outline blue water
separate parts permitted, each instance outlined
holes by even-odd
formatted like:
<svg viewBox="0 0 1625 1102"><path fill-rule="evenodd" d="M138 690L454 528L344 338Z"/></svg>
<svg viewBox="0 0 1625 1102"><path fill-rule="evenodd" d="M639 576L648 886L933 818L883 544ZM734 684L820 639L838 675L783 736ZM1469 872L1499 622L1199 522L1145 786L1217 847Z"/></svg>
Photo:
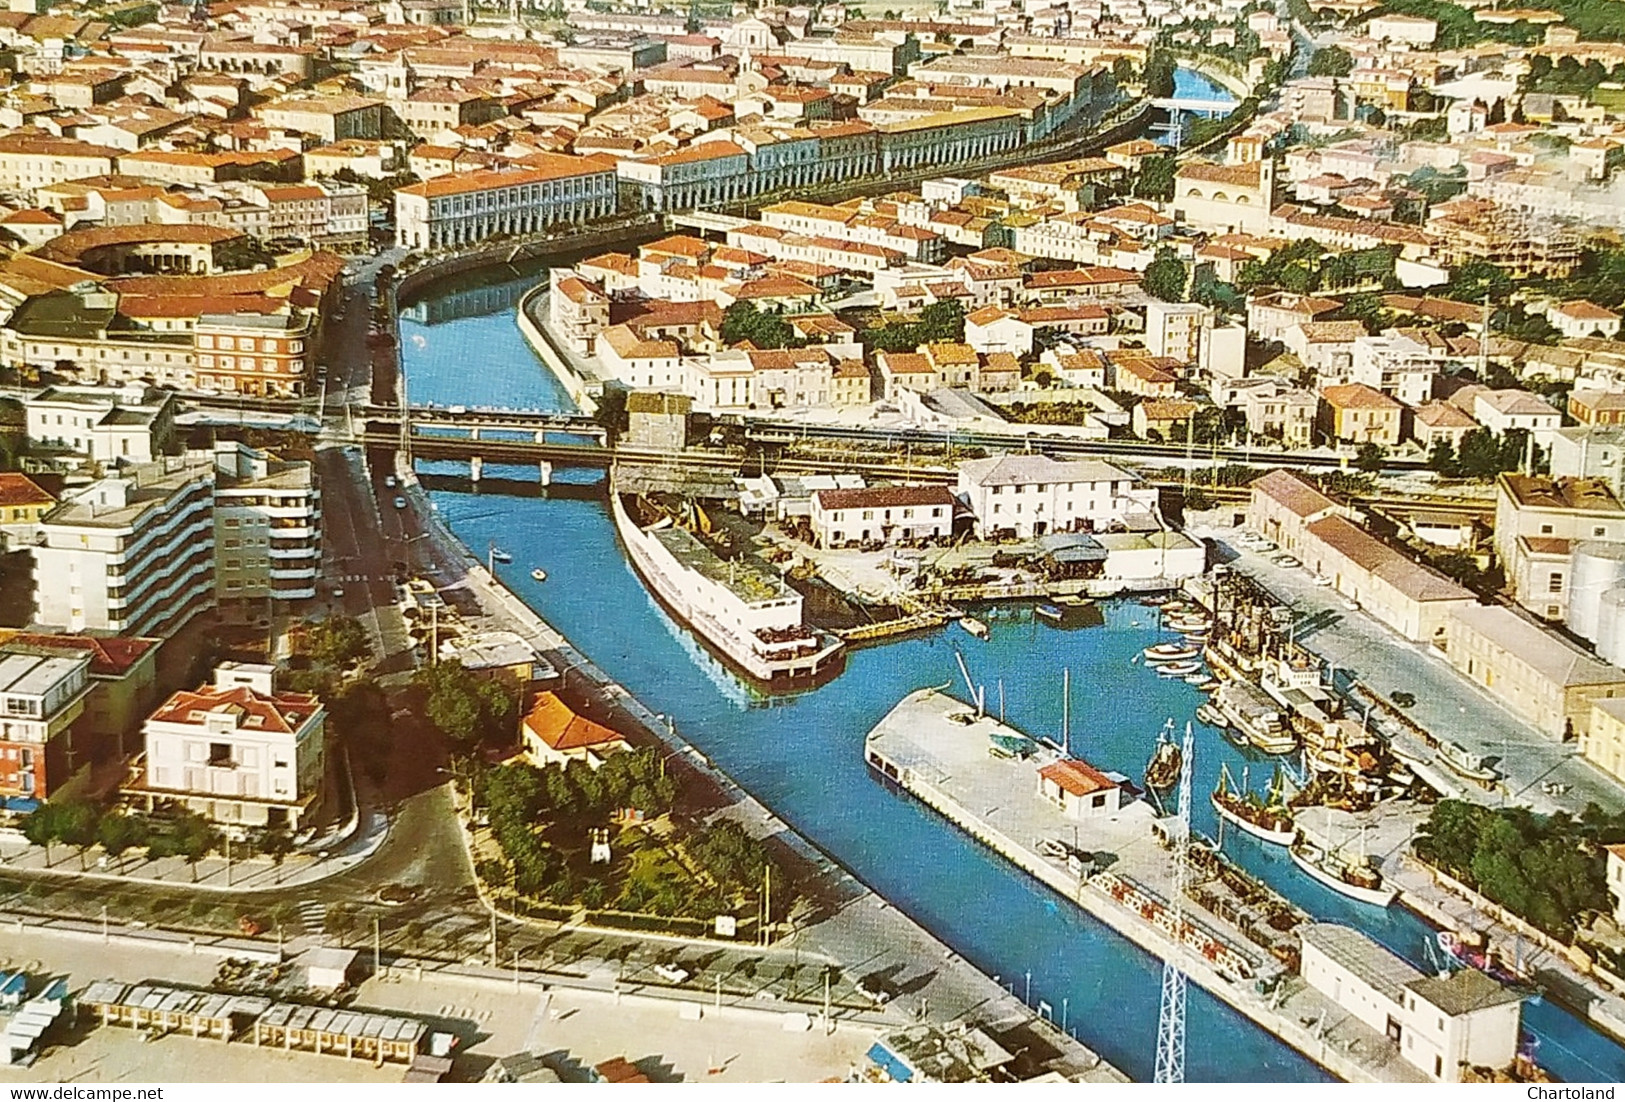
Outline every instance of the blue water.
<svg viewBox="0 0 1625 1102"><path fill-rule="evenodd" d="M1179 98L1187 98L1230 101L1235 103L1235 96L1225 88L1204 75L1188 67L1181 65L1176 67L1174 78L1174 97Z"/></svg>
<svg viewBox="0 0 1625 1102"><path fill-rule="evenodd" d="M1183 682L1158 679L1131 661L1156 635L1153 612L1130 602L1111 606L1105 627L1063 632L1031 619L991 615L992 639L980 643L956 628L853 652L842 676L816 692L763 702L720 667L653 600L627 565L601 501L436 492L435 505L467 546L483 547L493 540L514 552L516 562L497 571L520 596L655 711L672 715L680 732L782 817L973 963L1024 993L1026 972L1032 972L1032 997L1065 1012L1075 1034L1137 1080L1152 1075L1161 964L905 797L889 794L870 778L861 758L862 737L901 696L922 686L947 684L964 693L954 654L959 650L996 709L1002 684L1007 719L1037 736L1060 736L1062 669L1072 670L1071 746L1101 768L1139 776L1164 719L1189 720L1201 696ZM442 404L558 407L563 396L517 334L510 312L402 327L412 395L436 394ZM1188 1077L1196 1081L1321 1081L1323 1071L1194 987L1189 994ZM1420 966L1431 930L1406 910L1360 905L1309 880L1276 848L1230 831L1225 850L1320 919L1353 924ZM1566 1081L1615 1081L1625 1076L1625 1051L1558 1007L1544 1001L1525 1008L1525 1026L1537 1039L1542 1064ZM1271 766L1199 725L1195 759L1193 825L1212 836L1219 828L1205 797L1226 762L1235 777L1247 763L1260 784ZM533 469L489 466L488 478L534 479ZM424 473L465 473L458 464L422 464ZM583 471L563 471L570 482L600 477ZM549 573L546 584L528 578L538 564Z"/></svg>

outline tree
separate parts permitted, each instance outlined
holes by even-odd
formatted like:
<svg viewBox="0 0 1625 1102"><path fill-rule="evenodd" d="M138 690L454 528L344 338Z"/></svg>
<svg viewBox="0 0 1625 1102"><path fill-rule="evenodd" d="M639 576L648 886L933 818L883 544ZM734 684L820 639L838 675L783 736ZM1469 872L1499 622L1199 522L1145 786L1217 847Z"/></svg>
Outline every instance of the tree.
<svg viewBox="0 0 1625 1102"><path fill-rule="evenodd" d="M1173 55L1166 50L1154 49L1150 54L1145 64L1143 75L1144 89L1147 96L1155 98L1167 98L1173 96L1175 89L1175 81L1176 61Z"/></svg>
<svg viewBox="0 0 1625 1102"><path fill-rule="evenodd" d="M443 662L420 669L415 680L426 691L425 715L442 734L455 742L467 745L504 740L511 736L516 705L513 698L499 682L478 677L456 662Z"/></svg>
<svg viewBox="0 0 1625 1102"><path fill-rule="evenodd" d="M31 844L41 846L45 849L46 863L48 869L51 864L51 844L61 838L62 819L60 806L47 801L38 807L23 819L21 827L24 836Z"/></svg>
<svg viewBox="0 0 1625 1102"><path fill-rule="evenodd" d="M1158 250L1154 259L1144 272L1142 286L1146 293L1164 302L1182 302L1185 298L1187 282L1187 268L1171 249L1165 247Z"/></svg>
<svg viewBox="0 0 1625 1102"><path fill-rule="evenodd" d="M1353 58L1347 50L1335 45L1316 50L1309 62L1307 70L1309 76L1324 76L1343 77L1349 75L1353 67Z"/></svg>
<svg viewBox="0 0 1625 1102"><path fill-rule="evenodd" d="M172 843L174 853L182 858L189 867L193 881L197 878L196 865L219 844L219 835L208 821L193 812L182 812L174 821Z"/></svg>
<svg viewBox="0 0 1625 1102"><path fill-rule="evenodd" d="M339 669L343 669L369 656L371 652L371 643L367 631L357 619L347 616L331 616L309 626L307 636L311 655L317 662Z"/></svg>
<svg viewBox="0 0 1625 1102"><path fill-rule="evenodd" d="M780 314L762 312L753 304L747 301L736 301L724 310L720 335L724 343L732 345L748 342L761 349L780 349L796 346L799 342L794 329Z"/></svg>
<svg viewBox="0 0 1625 1102"><path fill-rule="evenodd" d="M1132 194L1137 198L1164 201L1173 199L1177 162L1172 155L1159 155L1146 158L1140 162L1140 171L1133 181Z"/></svg>
<svg viewBox="0 0 1625 1102"><path fill-rule="evenodd" d="M918 343L961 342L964 338L964 323L965 313L963 304L957 298L928 304L921 310L919 324L920 330Z"/></svg>
<svg viewBox="0 0 1625 1102"><path fill-rule="evenodd" d="M89 847L97 843L100 812L95 805L82 801L73 801L62 805L58 836L63 842L76 848L82 870L85 866L85 854Z"/></svg>
<svg viewBox="0 0 1625 1102"><path fill-rule="evenodd" d="M1427 462L1429 469L1447 477L1457 477L1460 473L1460 468L1456 457L1454 445L1448 437L1437 439L1430 450Z"/></svg>
<svg viewBox="0 0 1625 1102"><path fill-rule="evenodd" d="M1127 57L1120 57L1114 60L1111 71L1114 82L1119 85L1129 83L1134 78L1134 65Z"/></svg>
<svg viewBox="0 0 1625 1102"><path fill-rule="evenodd" d="M146 844L149 832L145 820L121 813L114 813L105 816L101 819L97 829L98 839L104 852L117 863L122 872L122 857L128 851Z"/></svg>
<svg viewBox="0 0 1625 1102"><path fill-rule="evenodd" d="M1355 464L1360 471L1371 474L1379 473L1383 468L1385 457L1385 449L1379 444L1369 441L1360 445L1356 455Z"/></svg>
<svg viewBox="0 0 1625 1102"><path fill-rule="evenodd" d="M281 870L286 858L293 851L293 839L285 828L273 827L265 831L259 842L260 851L270 858L276 870L276 881L281 884L282 874Z"/></svg>
<svg viewBox="0 0 1625 1102"><path fill-rule="evenodd" d="M356 915L346 904L334 903L326 909L323 919L323 932L337 937L341 946L343 946L346 936L356 928Z"/></svg>

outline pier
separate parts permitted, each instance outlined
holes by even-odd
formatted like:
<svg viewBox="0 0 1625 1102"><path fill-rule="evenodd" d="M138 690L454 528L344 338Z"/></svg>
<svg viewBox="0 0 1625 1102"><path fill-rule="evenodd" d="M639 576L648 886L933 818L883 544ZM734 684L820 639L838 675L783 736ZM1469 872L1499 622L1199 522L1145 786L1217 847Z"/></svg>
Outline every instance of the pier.
<svg viewBox="0 0 1625 1102"><path fill-rule="evenodd" d="M1025 734L940 691L926 688L906 696L865 738L864 756L877 778L919 799L972 837L1160 960L1173 956L1188 978L1338 1077L1364 1083L1426 1081L1421 1072L1403 1061L1388 1040L1318 992L1234 922L1237 910L1223 906L1230 918L1190 905L1222 887L1223 878L1193 861L1191 893L1178 931L1166 906L1173 878L1173 857L1161 840L1157 816L1149 805L1122 792L1119 807L1068 804L1066 809L1040 792L1039 771L1064 760L1060 746Z"/></svg>

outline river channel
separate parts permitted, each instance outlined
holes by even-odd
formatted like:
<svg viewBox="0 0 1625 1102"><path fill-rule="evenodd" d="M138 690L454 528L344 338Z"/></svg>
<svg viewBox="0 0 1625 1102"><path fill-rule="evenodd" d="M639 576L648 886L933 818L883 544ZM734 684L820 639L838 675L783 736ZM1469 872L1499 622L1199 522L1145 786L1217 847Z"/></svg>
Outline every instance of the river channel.
<svg viewBox="0 0 1625 1102"><path fill-rule="evenodd" d="M1161 963L962 835L939 817L871 780L860 753L864 734L906 693L932 684L965 694L956 652L1013 724L1037 735L1059 737L1062 725L1062 672L1071 670L1070 742L1074 752L1105 769L1139 777L1161 724L1190 721L1201 696L1182 681L1157 679L1132 659L1158 638L1153 612L1129 601L1108 605L1104 626L1064 632L1032 619L1027 611L990 610L991 640L980 642L955 627L853 652L843 675L815 692L767 701L754 695L706 654L648 595L618 546L605 504L592 494L543 492L532 469L485 466L486 489L469 493L462 464L421 463L435 506L466 546L483 549L493 542L515 556L497 572L521 598L760 799L887 899L1034 1006L1046 1003L1053 1017L1136 1080L1152 1077ZM412 402L536 409L568 408L569 401L517 332L513 312L518 295L538 280L538 272L503 269L434 286L401 314L402 354ZM1193 1081L1322 1081L1324 1071L1194 986L1189 993L1187 1075ZM1307 879L1280 850L1230 832L1225 851L1319 918L1354 925L1424 968L1430 928L1399 906L1383 910L1353 902ZM1625 1050L1546 999L1524 1008L1540 1062L1565 1082L1625 1079ZM1193 827L1214 837L1218 826L1206 798L1224 764L1238 778L1244 765L1261 782L1270 765L1198 725L1194 771ZM560 471L560 481L597 481L596 472ZM544 584L528 577L538 565L548 573Z"/></svg>

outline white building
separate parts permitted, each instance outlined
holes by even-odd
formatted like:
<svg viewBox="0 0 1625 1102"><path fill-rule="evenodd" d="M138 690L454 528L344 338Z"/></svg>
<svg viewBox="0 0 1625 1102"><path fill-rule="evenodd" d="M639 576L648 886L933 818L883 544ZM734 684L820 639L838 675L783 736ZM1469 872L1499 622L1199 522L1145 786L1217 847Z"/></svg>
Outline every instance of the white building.
<svg viewBox="0 0 1625 1102"><path fill-rule="evenodd" d="M889 544L899 540L946 539L953 535L954 497L944 486L887 486L856 489L821 489L812 494L810 520L817 546L838 547L851 543L879 542Z"/></svg>
<svg viewBox="0 0 1625 1102"><path fill-rule="evenodd" d="M144 771L132 794L144 798L150 808L171 799L216 822L295 830L320 802L325 764L325 709L314 695L277 690L274 666L225 663L216 669L214 685L174 694L150 716L144 727Z"/></svg>
<svg viewBox="0 0 1625 1102"><path fill-rule="evenodd" d="M1530 432L1536 444L1545 448L1562 422L1562 413L1541 398L1531 393L1516 389L1485 390L1476 394L1473 400L1473 417L1488 431L1499 435L1518 428Z"/></svg>
<svg viewBox="0 0 1625 1102"><path fill-rule="evenodd" d="M174 396L169 393L134 385L121 388L75 387L49 387L23 399L27 439L35 445L61 446L101 464L151 463L174 443Z"/></svg>
<svg viewBox="0 0 1625 1102"><path fill-rule="evenodd" d="M282 460L273 454L223 440L215 448L214 529L217 597L222 607L256 618L275 604L314 598L321 561L321 497L310 462Z"/></svg>
<svg viewBox="0 0 1625 1102"><path fill-rule="evenodd" d="M1116 815L1121 805L1121 787L1107 776L1081 760L1062 758L1043 767L1038 771L1040 795L1056 804L1068 819L1081 819Z"/></svg>
<svg viewBox="0 0 1625 1102"><path fill-rule="evenodd" d="M1567 338L1581 338L1598 336L1609 339L1615 338L1621 329L1621 317L1612 311L1585 300L1574 300L1552 307L1547 314L1549 322Z"/></svg>
<svg viewBox="0 0 1625 1102"><path fill-rule="evenodd" d="M498 234L530 234L564 223L580 223L614 214L617 200L617 178L614 164L604 159L537 154L530 158L533 166L506 171L484 171L439 177L402 188L395 193L397 244L406 249L437 249L473 244Z"/></svg>
<svg viewBox="0 0 1625 1102"><path fill-rule="evenodd" d="M1153 355L1173 358L1187 364L1195 362L1198 358L1203 330L1212 324L1212 311L1208 307L1191 303L1167 303L1154 301L1147 304L1145 322L1145 344Z"/></svg>
<svg viewBox="0 0 1625 1102"><path fill-rule="evenodd" d="M1463 1067L1505 1068L1515 1060L1519 1038L1522 996L1475 968L1464 968L1445 977L1427 975L1357 931L1335 924L1319 923L1303 927L1300 974L1307 983L1395 1046L1399 1056L1434 1082L1460 1082Z"/></svg>
<svg viewBox="0 0 1625 1102"><path fill-rule="evenodd" d="M1365 384L1413 408L1432 397L1433 388L1440 369L1440 359L1429 346L1396 331L1391 331L1375 336L1362 336L1352 342L1349 381Z"/></svg>
<svg viewBox="0 0 1625 1102"><path fill-rule="evenodd" d="M976 534L983 539L1002 531L1013 531L1019 539L1059 532L1103 529L1131 518L1151 521L1150 527L1160 527L1157 517L1157 490L1139 486L1133 475L1099 460L1059 461L1045 455L1011 455L970 461L960 464L955 492L968 503L975 518Z"/></svg>
<svg viewBox="0 0 1625 1102"><path fill-rule="evenodd" d="M40 521L40 543L34 547L35 619L41 625L70 631L101 630L128 635L167 636L212 603L215 589L213 505L214 464L189 457L133 466L72 493Z"/></svg>

